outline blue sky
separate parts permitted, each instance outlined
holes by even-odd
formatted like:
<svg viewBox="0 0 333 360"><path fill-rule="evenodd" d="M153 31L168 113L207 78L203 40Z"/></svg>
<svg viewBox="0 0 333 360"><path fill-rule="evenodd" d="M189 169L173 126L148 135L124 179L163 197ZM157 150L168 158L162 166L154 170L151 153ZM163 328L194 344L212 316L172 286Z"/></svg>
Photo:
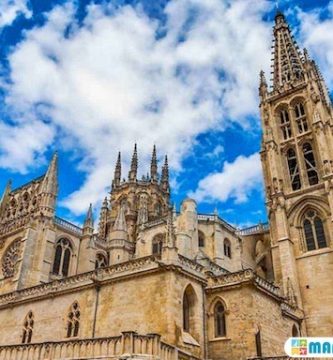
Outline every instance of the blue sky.
<svg viewBox="0 0 333 360"><path fill-rule="evenodd" d="M59 178L60 186L58 214L79 222L91 201L96 209L109 190L118 149L122 151L124 176L126 176L134 141L138 143L140 162L140 176L147 173L152 146L156 143L160 160L168 153L171 170L172 197L178 207L183 198L190 196L197 200L199 213L212 213L216 207L223 219L242 227L266 220L261 169L259 155L261 133L258 106L258 74L261 68L269 72L272 31L276 2L267 0L173 0L55 1L2 0L0 13L0 193L10 177L16 187L44 173L53 152L57 150L59 154ZM333 1L279 0L279 8L285 12L301 48L306 46L310 54L318 63L331 90L333 81Z"/></svg>

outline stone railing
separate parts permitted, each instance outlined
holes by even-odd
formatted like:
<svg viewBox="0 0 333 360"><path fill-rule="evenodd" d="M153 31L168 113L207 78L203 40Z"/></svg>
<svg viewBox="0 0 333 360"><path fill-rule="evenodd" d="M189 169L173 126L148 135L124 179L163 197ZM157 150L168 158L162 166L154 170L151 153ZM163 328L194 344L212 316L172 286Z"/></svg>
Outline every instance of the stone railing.
<svg viewBox="0 0 333 360"><path fill-rule="evenodd" d="M105 279L111 278L115 275L130 272L144 271L154 266L158 267L158 263L156 261L154 255L140 258L98 269L93 271L80 274L43 284L9 293L0 295L0 306L4 306L14 302L37 296L43 296L52 293L56 293L79 286L92 284L96 281L101 281Z"/></svg>
<svg viewBox="0 0 333 360"><path fill-rule="evenodd" d="M3 235L7 234L11 232L16 231L22 228L28 224L31 219L31 214L26 214L26 215L11 219L8 221L4 222L0 224L0 236Z"/></svg>
<svg viewBox="0 0 333 360"><path fill-rule="evenodd" d="M180 264L186 268L187 268L196 272L203 273L205 269L205 267L197 262L195 261L178 254L178 256Z"/></svg>
<svg viewBox="0 0 333 360"><path fill-rule="evenodd" d="M221 275L217 276L212 276L209 282L209 286L213 288L221 286L227 286L243 282L251 282L257 287L275 296L282 300L281 291L280 293L280 288L271 283L264 279L258 276L250 269L240 271Z"/></svg>
<svg viewBox="0 0 333 360"><path fill-rule="evenodd" d="M282 295L279 287L278 287L264 279L258 276L255 276L255 283L260 287L265 290L266 290L272 294L274 294L278 297L282 297Z"/></svg>
<svg viewBox="0 0 333 360"><path fill-rule="evenodd" d="M167 220L166 218L158 218L160 219L156 219L146 223L142 225L143 229L146 229L161 225L166 224Z"/></svg>
<svg viewBox="0 0 333 360"><path fill-rule="evenodd" d="M54 221L54 223L65 230L69 231L76 235L81 236L82 234L82 228L79 227L66 220L63 219L57 216L55 216Z"/></svg>
<svg viewBox="0 0 333 360"><path fill-rule="evenodd" d="M260 224L250 227L243 229L237 230L236 232L238 236L245 236L263 233L269 231L269 223L260 223Z"/></svg>
<svg viewBox="0 0 333 360"><path fill-rule="evenodd" d="M174 360L180 359L189 360L198 360L198 358L175 347L162 342L158 334L139 335L134 332L123 332L121 336L87 339L74 339L56 342L50 341L51 342L0 346L0 360L4 359L9 360L23 359L40 360L74 360L78 359L82 360L113 359L134 358L139 359Z"/></svg>
<svg viewBox="0 0 333 360"><path fill-rule="evenodd" d="M226 228L231 232L234 233L236 230L236 228L235 228L217 215L213 214L214 215L208 214L198 214L198 220L201 221L209 221L216 222L220 224Z"/></svg>

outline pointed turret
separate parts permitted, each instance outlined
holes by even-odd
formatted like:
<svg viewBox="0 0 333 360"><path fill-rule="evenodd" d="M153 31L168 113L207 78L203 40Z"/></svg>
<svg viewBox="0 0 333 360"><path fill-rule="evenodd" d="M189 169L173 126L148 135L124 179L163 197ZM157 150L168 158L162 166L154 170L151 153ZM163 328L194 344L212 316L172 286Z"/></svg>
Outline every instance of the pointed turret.
<svg viewBox="0 0 333 360"><path fill-rule="evenodd" d="M54 195L55 196L57 195L58 187L57 175L58 171L58 158L57 151L53 156L53 157L46 173L42 184L41 193L45 193Z"/></svg>
<svg viewBox="0 0 333 360"><path fill-rule="evenodd" d="M50 218L54 216L55 208L56 204L56 200L58 189L58 183L57 176L58 168L57 170L58 164L58 156L56 152L51 161L47 171L42 182L40 192L41 197L40 204L40 211L41 209L40 215Z"/></svg>
<svg viewBox="0 0 333 360"><path fill-rule="evenodd" d="M93 212L92 208L92 204L90 202L90 205L88 209L84 223L84 228L89 228L93 229L94 225Z"/></svg>
<svg viewBox="0 0 333 360"><path fill-rule="evenodd" d="M106 197L105 196L100 212L100 216L98 230L98 234L100 238L105 239L107 235L106 231L107 225L108 207L108 202Z"/></svg>
<svg viewBox="0 0 333 360"><path fill-rule="evenodd" d="M154 144L153 150L151 162L150 173L151 181L153 182L157 182L157 170L158 172L157 160L156 147Z"/></svg>
<svg viewBox="0 0 333 360"><path fill-rule="evenodd" d="M268 92L267 80L266 79L264 71L261 71L260 73L260 77L259 94L262 99L264 99L265 98Z"/></svg>
<svg viewBox="0 0 333 360"><path fill-rule="evenodd" d="M13 181L9 180L6 185L4 192L0 201L0 217L1 217L4 210L6 206L9 195L11 191L11 188L12 182Z"/></svg>
<svg viewBox="0 0 333 360"><path fill-rule="evenodd" d="M292 35L284 15L279 10L275 17L273 55L273 62L272 66L273 70L273 86L274 90L279 88L288 83L303 79L304 77L304 69L300 53L297 45Z"/></svg>
<svg viewBox="0 0 333 360"><path fill-rule="evenodd" d="M135 144L134 149L133 155L132 156L130 169L128 177L129 181L135 182L137 179L138 160L137 149L137 144Z"/></svg>
<svg viewBox="0 0 333 360"><path fill-rule="evenodd" d="M112 188L118 187L120 185L121 179L121 152L119 152L118 155L117 161L114 174L114 178L112 184Z"/></svg>
<svg viewBox="0 0 333 360"><path fill-rule="evenodd" d="M161 185L163 190L167 192L169 192L170 189L169 184L169 174L168 159L166 154L164 164L162 168Z"/></svg>

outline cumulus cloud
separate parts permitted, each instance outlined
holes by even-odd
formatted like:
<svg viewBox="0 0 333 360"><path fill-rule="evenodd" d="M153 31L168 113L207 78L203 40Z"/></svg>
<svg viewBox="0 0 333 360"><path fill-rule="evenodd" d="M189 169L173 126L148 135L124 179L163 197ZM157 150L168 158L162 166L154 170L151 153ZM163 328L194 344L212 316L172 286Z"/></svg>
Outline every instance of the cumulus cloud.
<svg viewBox="0 0 333 360"><path fill-rule="evenodd" d="M300 36L304 46L308 48L310 55L314 56L325 78L329 87L333 87L333 74L332 70L333 66L333 43L332 39L333 29L333 1L330 1L326 7L319 8L309 12L304 12L299 9L298 16L300 23ZM322 14L325 14L325 18L323 18Z"/></svg>
<svg viewBox="0 0 333 360"><path fill-rule="evenodd" d="M54 132L52 126L49 126L40 121L32 120L22 124L15 124L15 126L10 126L1 121L0 122L0 166L12 170L18 170L23 173L25 173L29 165L33 163L37 166L43 163L43 153L49 144L52 143Z"/></svg>
<svg viewBox="0 0 333 360"><path fill-rule="evenodd" d="M11 25L14 21L18 15L23 15L27 18L31 17L33 13L29 10L28 5L28 1L26 0L2 0L1 2L0 19L0 29L3 27Z"/></svg>
<svg viewBox="0 0 333 360"><path fill-rule="evenodd" d="M223 202L224 202L230 198L234 199L236 203L241 203L247 201L250 194L255 190L262 190L262 172L261 168L260 157L258 153L255 153L247 157L243 156L238 156L232 163L226 162L224 164L221 172L209 174L199 182L198 187L195 192L190 193L189 196L200 202L200 201L213 202L217 200Z"/></svg>
<svg viewBox="0 0 333 360"><path fill-rule="evenodd" d="M258 73L261 68L267 68L270 56L271 24L262 20L270 5L268 0L171 0L165 8L166 24L150 18L139 8L124 6L117 9L107 9L101 5L91 5L83 24L77 24L75 16L75 7L70 4L59 6L50 12L44 25L26 32L25 38L14 50L9 57L10 73L6 103L17 112L34 116L42 114L47 120L42 127L56 129L66 141L62 145L74 149L79 149L86 159L79 165L86 173L86 178L81 188L67 198L63 204L76 214L82 213L89 202L95 203L103 197L111 180L112 168L118 150L122 150L126 170L134 141L138 142L142 164L147 164L153 143L157 144L160 154L169 153L170 165L175 171L180 170L183 158L188 154L197 135L215 128L221 129L231 121L237 122L246 127L246 116L257 114L257 99ZM33 151L43 152L53 139L50 132L46 138L35 137L33 146L24 142L20 145L22 154L16 169L22 171L31 161ZM5 158L0 153L0 166L15 167L16 161L10 166L8 159L15 158L16 154L9 145L5 149ZM240 201L245 194L231 190ZM23 122L19 129L27 129L28 124ZM227 170L232 164L224 164Z"/></svg>

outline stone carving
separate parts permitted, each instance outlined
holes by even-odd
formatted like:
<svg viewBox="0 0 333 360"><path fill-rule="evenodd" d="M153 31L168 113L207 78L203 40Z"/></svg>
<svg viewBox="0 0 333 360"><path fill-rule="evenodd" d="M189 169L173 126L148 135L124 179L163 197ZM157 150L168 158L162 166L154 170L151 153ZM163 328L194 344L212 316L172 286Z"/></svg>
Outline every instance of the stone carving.
<svg viewBox="0 0 333 360"><path fill-rule="evenodd" d="M291 305L295 307L297 306L297 300L292 283L290 278L288 276L287 283L287 299L290 304Z"/></svg>
<svg viewBox="0 0 333 360"><path fill-rule="evenodd" d="M21 240L17 239L9 246L4 255L2 261L2 270L4 278L8 278L12 277L16 274L17 270L18 261L20 256L21 250Z"/></svg>

